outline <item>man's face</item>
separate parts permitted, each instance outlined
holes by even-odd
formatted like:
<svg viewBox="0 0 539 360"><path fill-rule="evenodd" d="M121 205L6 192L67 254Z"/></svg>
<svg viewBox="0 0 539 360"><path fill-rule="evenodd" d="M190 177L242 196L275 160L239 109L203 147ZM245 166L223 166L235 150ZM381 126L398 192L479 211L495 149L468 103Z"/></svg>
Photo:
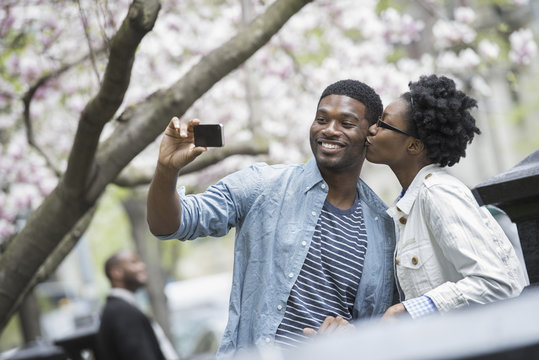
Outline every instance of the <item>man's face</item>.
<svg viewBox="0 0 539 360"><path fill-rule="evenodd" d="M141 287L145 286L148 280L148 276L146 266L136 254L129 252L122 255L120 265L122 269L123 273L123 282L126 288L132 291L134 291Z"/></svg>
<svg viewBox="0 0 539 360"><path fill-rule="evenodd" d="M321 172L328 171L338 172L348 170L360 172L365 154L365 139L370 125L365 117L365 105L357 100L343 95L330 95L321 99L317 110L315 119L310 129L310 142L313 153Z"/></svg>

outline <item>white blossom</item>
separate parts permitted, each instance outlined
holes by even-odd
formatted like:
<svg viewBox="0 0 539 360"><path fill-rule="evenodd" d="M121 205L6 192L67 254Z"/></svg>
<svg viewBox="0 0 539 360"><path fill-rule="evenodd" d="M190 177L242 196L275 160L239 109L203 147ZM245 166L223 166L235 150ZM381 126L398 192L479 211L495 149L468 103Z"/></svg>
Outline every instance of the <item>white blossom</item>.
<svg viewBox="0 0 539 360"><path fill-rule="evenodd" d="M522 29L512 33L509 38L511 46L511 49L509 53L509 57L511 61L518 65L529 65L532 59L536 57L537 53L537 45L533 38L532 30L526 29Z"/></svg>
<svg viewBox="0 0 539 360"><path fill-rule="evenodd" d="M454 21L438 20L434 25L432 31L435 38L435 46L441 49L446 48L459 43L469 44L476 38L476 31L468 25Z"/></svg>
<svg viewBox="0 0 539 360"><path fill-rule="evenodd" d="M420 39L420 33L424 27L424 23L420 20L414 20L409 14L399 14L394 8L389 8L382 13L382 17L385 27L385 37L388 42L396 44L402 44L406 45L412 42Z"/></svg>
<svg viewBox="0 0 539 360"><path fill-rule="evenodd" d="M495 60L499 57L500 47L495 43L485 39L484 39L479 42L478 46L478 50L479 54L488 60Z"/></svg>
<svg viewBox="0 0 539 360"><path fill-rule="evenodd" d="M468 7L459 7L455 9L454 14L455 20L460 23L469 25L473 23L476 18L476 16L475 12L472 8Z"/></svg>

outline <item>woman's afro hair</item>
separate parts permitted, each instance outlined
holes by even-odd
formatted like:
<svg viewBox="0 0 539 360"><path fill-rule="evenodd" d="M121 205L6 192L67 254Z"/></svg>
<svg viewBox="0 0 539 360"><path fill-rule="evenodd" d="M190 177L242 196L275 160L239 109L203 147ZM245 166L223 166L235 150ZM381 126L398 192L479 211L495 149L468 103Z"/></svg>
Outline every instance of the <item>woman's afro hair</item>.
<svg viewBox="0 0 539 360"><path fill-rule="evenodd" d="M347 79L338 81L328 86L323 92L319 100L329 95L342 95L354 98L365 105L365 116L370 125L374 124L382 114L383 110L382 102L379 95L374 90L374 89L362 82L355 80Z"/></svg>
<svg viewBox="0 0 539 360"><path fill-rule="evenodd" d="M480 130L475 126L475 120L470 113L470 109L477 106L477 101L456 88L454 81L444 76L429 75L431 76L421 76L418 81L409 83L410 91L401 96L410 104L411 131L416 133L418 138L424 143L429 159L442 166L451 166L459 162L460 158L465 156L466 145L471 143L475 134L480 134Z"/></svg>

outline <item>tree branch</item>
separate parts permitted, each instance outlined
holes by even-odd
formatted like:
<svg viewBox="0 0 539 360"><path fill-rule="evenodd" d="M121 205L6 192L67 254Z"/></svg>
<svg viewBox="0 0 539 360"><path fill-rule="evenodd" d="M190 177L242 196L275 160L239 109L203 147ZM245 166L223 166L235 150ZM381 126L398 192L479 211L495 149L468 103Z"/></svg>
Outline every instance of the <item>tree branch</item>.
<svg viewBox="0 0 539 360"><path fill-rule="evenodd" d="M90 101L82 112L78 127L63 183L68 191L77 197L82 195L87 184L91 183L90 171L92 167L100 135L104 125L110 120L121 104L129 84L136 51L143 37L153 28L160 6L159 0L134 0L129 9L127 16L116 34L111 41L109 60L105 72L101 87L97 95Z"/></svg>
<svg viewBox="0 0 539 360"><path fill-rule="evenodd" d="M161 4L155 0L134 0L124 21L112 41L109 61L101 87L96 97L87 105L82 114L72 150L70 156L66 173L56 188L32 214L23 229L13 240L0 258L0 330L4 328L11 314L13 314L28 290L27 286L38 270L62 239L94 204L84 201L84 185L92 180L86 176L93 163L97 142L103 126L114 114L121 103L128 85L135 52L144 35L153 28Z"/></svg>
<svg viewBox="0 0 539 360"><path fill-rule="evenodd" d="M96 157L95 175L92 176L93 182L87 194L87 201L93 201L103 190L106 185L114 180L123 168L164 130L170 119L174 116L181 117L190 106L216 83L245 61L270 39L286 22L293 15L312 0L278 0L268 7L264 14L260 15L231 39L204 57L176 83L168 89L155 92L143 102L128 108L118 119L119 123L113 134L102 144Z"/></svg>
<svg viewBox="0 0 539 360"><path fill-rule="evenodd" d="M215 164L233 155L254 155L252 156L267 154L269 149L268 149L267 145L259 146L250 142L248 143L241 143L233 145L228 145L221 149L212 150L203 154L194 161L181 170L181 175L184 175L195 172ZM126 187L132 187L149 184L153 178L154 169L152 168L135 169L131 167L126 167L114 182L115 185Z"/></svg>
<svg viewBox="0 0 539 360"><path fill-rule="evenodd" d="M206 56L174 86L166 90L157 92L138 105L130 108L119 118L126 121L120 123L115 132L100 148L96 155L97 142L103 126L113 115L122 100L127 87L135 50L142 37L153 25L160 4L146 0L135 0L126 19L112 41L110 59L101 89L96 97L87 105L82 114L66 173L57 187L33 213L22 230L15 238L0 258L0 330L4 328L25 293L28 284L56 246L98 199L108 184L112 182L129 162L162 132L172 115L184 113L191 104L222 78L238 66L269 40L291 16L312 0L278 0L267 9L264 15L258 17L248 27L218 49Z"/></svg>
<svg viewBox="0 0 539 360"><path fill-rule="evenodd" d="M89 51L89 55L92 66L92 68L96 76L97 82L98 84L101 81L99 72L97 67L96 60L89 33L88 32L88 22L86 16L82 7L80 3L81 2L77 0L78 10L79 10L79 14L83 28Z"/></svg>
<svg viewBox="0 0 539 360"><path fill-rule="evenodd" d="M23 114L23 118L26 129L26 134L29 145L33 147L38 153L42 155L50 169L59 177L62 175L62 171L56 166L56 162L52 160L50 156L39 146L35 138L30 109L33 98L38 89L43 86L49 81L58 77L72 68L84 62L89 58L90 54L88 54L72 62L65 64L59 68L41 77L26 91L22 98L24 107ZM103 46L98 49L96 53L99 54L104 52L106 48Z"/></svg>

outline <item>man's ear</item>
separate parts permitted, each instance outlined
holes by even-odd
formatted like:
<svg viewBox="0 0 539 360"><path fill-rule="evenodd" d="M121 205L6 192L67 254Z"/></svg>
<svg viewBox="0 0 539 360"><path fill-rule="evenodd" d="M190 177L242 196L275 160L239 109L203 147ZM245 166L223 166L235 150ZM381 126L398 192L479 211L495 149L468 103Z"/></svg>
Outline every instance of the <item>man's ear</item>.
<svg viewBox="0 0 539 360"><path fill-rule="evenodd" d="M121 280L123 276L123 269L120 267L115 267L111 269L110 272L111 279L116 280Z"/></svg>
<svg viewBox="0 0 539 360"><path fill-rule="evenodd" d="M413 155L418 155L421 153L422 153L425 148L424 144L421 140L416 138L412 138L408 145L407 149L410 154Z"/></svg>

